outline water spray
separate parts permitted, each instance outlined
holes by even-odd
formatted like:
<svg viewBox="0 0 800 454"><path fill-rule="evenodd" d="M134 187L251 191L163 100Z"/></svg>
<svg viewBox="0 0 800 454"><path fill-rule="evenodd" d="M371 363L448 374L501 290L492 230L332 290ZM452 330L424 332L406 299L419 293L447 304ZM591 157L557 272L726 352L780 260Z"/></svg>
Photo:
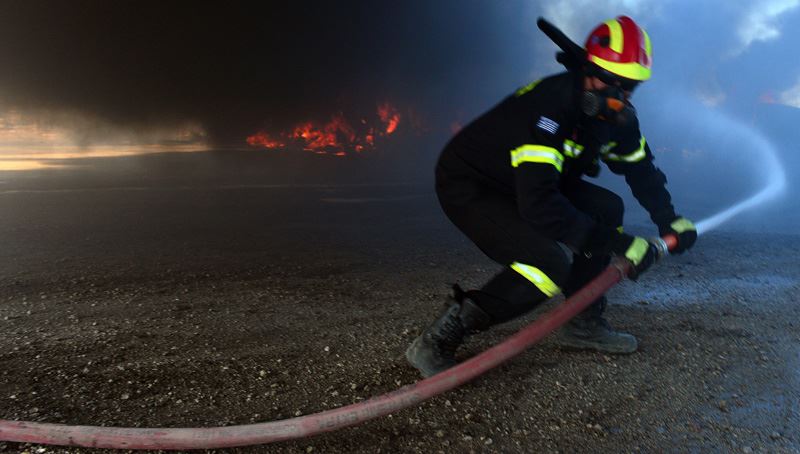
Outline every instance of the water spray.
<svg viewBox="0 0 800 454"><path fill-rule="evenodd" d="M750 151L746 158L747 163L756 163L756 166L750 166L760 172L759 176L763 181L763 187L752 195L711 216L695 222L698 235L702 235L717 228L743 212L759 207L782 194L786 188L786 174L778 156L778 152L772 143L759 131L719 111L713 111L685 97L674 95L660 103L663 116L658 121L664 124L675 123L676 128L690 124L702 124L704 133L716 137L727 137L738 153L741 150ZM716 149L716 153L731 153L725 149Z"/></svg>
<svg viewBox="0 0 800 454"><path fill-rule="evenodd" d="M786 186L786 177L783 167L779 161L777 151L773 145L759 132L723 115L715 115L715 119L718 123L717 127L730 131L738 131L746 136L751 142L749 149L755 150L756 158L764 165L763 170L767 180L766 186L755 194L714 215L697 222L696 227L699 235L715 229L735 216L745 211L759 206L783 193ZM743 148L749 144L741 144Z"/></svg>

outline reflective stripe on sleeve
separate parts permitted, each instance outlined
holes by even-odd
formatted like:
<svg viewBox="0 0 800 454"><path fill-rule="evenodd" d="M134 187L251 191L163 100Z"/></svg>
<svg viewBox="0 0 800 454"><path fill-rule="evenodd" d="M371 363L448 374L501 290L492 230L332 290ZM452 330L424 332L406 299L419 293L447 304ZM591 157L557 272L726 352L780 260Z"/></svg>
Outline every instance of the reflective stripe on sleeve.
<svg viewBox="0 0 800 454"><path fill-rule="evenodd" d="M639 148L632 152L628 154L624 155L620 155L613 153L607 152L614 146L604 147L602 148L606 150L604 154L603 159L611 161L633 162L637 162L643 160L646 156L645 145L646 141L644 136L641 136L639 144L640 144Z"/></svg>
<svg viewBox="0 0 800 454"><path fill-rule="evenodd" d="M562 172L564 157L559 151L554 148L540 145L525 144L511 151L511 165L516 168L521 164L526 162L552 164L558 172Z"/></svg>
<svg viewBox="0 0 800 454"><path fill-rule="evenodd" d="M578 144L572 140L566 139L563 146L564 154L569 157L576 158L580 156L584 149L583 145Z"/></svg>
<svg viewBox="0 0 800 454"><path fill-rule="evenodd" d="M540 291L549 297L555 296L561 292L561 290L547 275L537 268L532 266L523 264L518 262L511 263L511 268L533 283Z"/></svg>

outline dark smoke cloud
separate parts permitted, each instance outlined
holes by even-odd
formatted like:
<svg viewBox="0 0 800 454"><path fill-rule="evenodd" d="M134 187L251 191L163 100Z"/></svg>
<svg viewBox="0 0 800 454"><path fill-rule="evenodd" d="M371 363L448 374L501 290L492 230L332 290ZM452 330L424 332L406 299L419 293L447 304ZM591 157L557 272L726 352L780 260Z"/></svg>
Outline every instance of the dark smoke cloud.
<svg viewBox="0 0 800 454"><path fill-rule="evenodd" d="M533 25L541 13L573 32L579 42L597 21L623 13L633 14L649 28L657 53L654 79L637 93L636 101L644 118L675 90L722 97L724 106L749 112L763 93L784 91L796 83L800 69L795 61L786 58L788 43L796 41L798 30L787 25L800 16L800 11L789 11L778 24L784 35L777 40L755 43L738 56L726 57L737 45L737 35L744 12L721 2L705 11L676 1L651 13L647 2L577 2L573 8L560 1L538 5L526 0L456 0L385 2L367 0L271 2L123 1L85 0L62 1L10 0L0 3L0 110L12 108L75 111L129 128L198 121L218 144L241 144L244 137L261 128L278 131L305 120L326 121L339 111L355 117L374 115L376 105L389 100L404 111L410 107L435 131L445 131L451 122L465 123L519 86L559 68L553 62L554 47ZM628 12L624 4L640 5ZM770 70L779 61L780 72Z"/></svg>
<svg viewBox="0 0 800 454"><path fill-rule="evenodd" d="M389 100L413 104L416 109L454 104L449 97L468 89L480 91L486 88L463 86L464 74L498 65L488 64L502 47L490 19L497 9L488 2L462 1L412 1L395 3L364 1L233 2L159 1L5 1L0 7L0 95L5 108L62 109L90 114L123 125L145 125L190 119L201 122L218 143L240 141L243 136L262 126L281 128L314 115L323 120L339 110L373 110L377 103Z"/></svg>

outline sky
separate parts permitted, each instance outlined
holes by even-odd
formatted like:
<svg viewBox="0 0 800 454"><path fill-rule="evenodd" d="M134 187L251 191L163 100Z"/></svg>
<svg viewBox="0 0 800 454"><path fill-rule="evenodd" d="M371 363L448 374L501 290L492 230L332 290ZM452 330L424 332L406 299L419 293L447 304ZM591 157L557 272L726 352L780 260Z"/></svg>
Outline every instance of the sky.
<svg viewBox="0 0 800 454"><path fill-rule="evenodd" d="M739 149L748 139L708 127L711 117L723 117L768 137L789 166L800 166L790 147L800 138L794 125L800 117L800 59L794 58L800 35L800 0L755 0L750 2L666 0L561 0L541 2L518 0L459 0L379 2L365 0L272 2L118 1L69 1L7 0L0 5L0 156L18 160L31 155L50 157L260 147L272 142L301 151L327 132L353 137L346 152L387 148L403 137L402 147L417 147L433 157L452 133L520 86L561 69L554 60L555 47L535 26L536 17L544 16L580 44L596 24L623 13L631 16L649 31L654 47L653 78L637 90L634 98L646 135L663 163L717 161L740 167L756 158L743 154L735 159L706 156L725 148ZM674 178L692 180L700 168L683 166ZM741 174L743 181L765 177Z"/></svg>

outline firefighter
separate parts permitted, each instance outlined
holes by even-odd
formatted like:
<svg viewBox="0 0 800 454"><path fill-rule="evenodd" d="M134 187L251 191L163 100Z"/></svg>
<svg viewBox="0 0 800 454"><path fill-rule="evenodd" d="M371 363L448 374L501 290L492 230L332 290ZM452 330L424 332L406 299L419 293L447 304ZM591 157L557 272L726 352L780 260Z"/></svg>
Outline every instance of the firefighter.
<svg viewBox="0 0 800 454"><path fill-rule="evenodd" d="M583 48L570 41L580 54L558 56L568 71L533 82L515 92L457 133L443 149L435 169L437 194L443 211L487 256L505 267L481 288L463 292L457 285L446 309L407 349L406 357L426 378L456 365L455 352L468 334L476 333L525 314L544 301L561 293L567 298L606 268L612 255L623 256L633 264L631 276L633 280L654 263L658 250L648 240L622 232L624 205L619 196L582 178L597 176L602 161L613 173L623 175L639 203L646 209L661 234L673 233L678 239L676 254L691 248L697 237L693 223L675 213L664 175L654 164L650 147L641 132L630 98L637 85L651 76L652 50L648 34L629 17L621 16L598 25L590 34ZM613 330L603 315L607 303L604 295L562 328L555 338L560 345L616 353L633 353L637 348L637 340L633 335Z"/></svg>

